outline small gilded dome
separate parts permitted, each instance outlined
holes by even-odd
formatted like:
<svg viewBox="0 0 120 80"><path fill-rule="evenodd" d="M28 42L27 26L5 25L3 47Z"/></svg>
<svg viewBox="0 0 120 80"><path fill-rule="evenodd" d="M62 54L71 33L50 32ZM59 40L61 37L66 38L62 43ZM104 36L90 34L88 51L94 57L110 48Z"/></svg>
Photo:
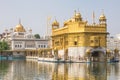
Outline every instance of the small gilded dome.
<svg viewBox="0 0 120 80"><path fill-rule="evenodd" d="M100 16L99 20L106 20L106 16L103 14L101 15Z"/></svg>
<svg viewBox="0 0 120 80"><path fill-rule="evenodd" d="M26 32L22 24L19 24L15 27L14 32Z"/></svg>
<svg viewBox="0 0 120 80"><path fill-rule="evenodd" d="M107 49L106 51L109 55L111 52L111 50Z"/></svg>
<svg viewBox="0 0 120 80"><path fill-rule="evenodd" d="M76 13L75 16L75 18L81 18L81 14L80 13Z"/></svg>
<svg viewBox="0 0 120 80"><path fill-rule="evenodd" d="M91 50L92 49L87 49L86 52L88 54L90 54Z"/></svg>
<svg viewBox="0 0 120 80"><path fill-rule="evenodd" d="M56 19L52 24L52 26L59 26L59 21L58 23Z"/></svg>
<svg viewBox="0 0 120 80"><path fill-rule="evenodd" d="M76 12L76 10L73 17L74 20L71 21L82 21L82 18L80 12Z"/></svg>

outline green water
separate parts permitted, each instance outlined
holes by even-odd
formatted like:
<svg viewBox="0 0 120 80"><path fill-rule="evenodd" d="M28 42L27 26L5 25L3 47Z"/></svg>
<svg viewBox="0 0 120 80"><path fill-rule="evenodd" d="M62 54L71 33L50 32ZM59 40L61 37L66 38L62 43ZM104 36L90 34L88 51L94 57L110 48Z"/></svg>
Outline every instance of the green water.
<svg viewBox="0 0 120 80"><path fill-rule="evenodd" d="M34 61L30 60L0 60L0 80L120 80L120 64L118 63L106 63L108 64L102 63L70 63L55 63L41 62L37 62L35 59Z"/></svg>

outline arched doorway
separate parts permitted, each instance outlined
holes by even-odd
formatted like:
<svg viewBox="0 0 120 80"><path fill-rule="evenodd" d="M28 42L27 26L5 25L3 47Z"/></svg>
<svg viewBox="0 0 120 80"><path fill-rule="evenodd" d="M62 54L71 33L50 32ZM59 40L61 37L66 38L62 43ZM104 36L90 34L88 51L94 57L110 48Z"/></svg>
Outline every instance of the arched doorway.
<svg viewBox="0 0 120 80"><path fill-rule="evenodd" d="M104 49L93 49L90 54L91 56L89 57L91 57L90 61L95 62L105 62L106 60L106 54Z"/></svg>
<svg viewBox="0 0 120 80"><path fill-rule="evenodd" d="M92 57L99 57L99 53L101 52L98 51L93 51L91 54Z"/></svg>

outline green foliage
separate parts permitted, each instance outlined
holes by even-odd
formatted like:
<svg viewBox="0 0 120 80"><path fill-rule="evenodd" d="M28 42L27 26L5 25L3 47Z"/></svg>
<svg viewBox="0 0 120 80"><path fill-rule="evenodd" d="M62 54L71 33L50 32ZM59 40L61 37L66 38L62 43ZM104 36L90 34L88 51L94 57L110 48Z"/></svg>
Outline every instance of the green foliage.
<svg viewBox="0 0 120 80"><path fill-rule="evenodd" d="M34 36L36 39L40 39L40 35L39 34L35 34Z"/></svg>
<svg viewBox="0 0 120 80"><path fill-rule="evenodd" d="M0 50L8 50L9 48L9 46L7 42L3 41L1 42L0 43Z"/></svg>
<svg viewBox="0 0 120 80"><path fill-rule="evenodd" d="M3 61L5 60L2 61L1 59L0 64L0 70L4 76L7 72L9 67L10 62L8 61Z"/></svg>

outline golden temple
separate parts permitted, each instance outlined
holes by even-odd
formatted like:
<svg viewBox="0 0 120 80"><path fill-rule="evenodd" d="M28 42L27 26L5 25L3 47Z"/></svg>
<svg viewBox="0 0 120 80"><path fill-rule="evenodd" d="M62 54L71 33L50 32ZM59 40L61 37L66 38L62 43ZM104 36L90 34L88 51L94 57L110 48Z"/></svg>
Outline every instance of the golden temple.
<svg viewBox="0 0 120 80"><path fill-rule="evenodd" d="M107 25L106 20L107 20L105 15L104 14L104 13L101 14L99 18L99 23L96 23L88 24L88 21L82 19L82 17L80 13L75 11L75 12L72 18L71 18L64 22L64 24L62 28L61 26L60 28L59 23L56 19L52 24L52 47L54 51L56 51L58 57L66 59L69 57L71 57L75 59L77 59L79 57L85 57L86 51L91 48L102 47L102 48L106 48L106 41L108 32L107 31Z"/></svg>

